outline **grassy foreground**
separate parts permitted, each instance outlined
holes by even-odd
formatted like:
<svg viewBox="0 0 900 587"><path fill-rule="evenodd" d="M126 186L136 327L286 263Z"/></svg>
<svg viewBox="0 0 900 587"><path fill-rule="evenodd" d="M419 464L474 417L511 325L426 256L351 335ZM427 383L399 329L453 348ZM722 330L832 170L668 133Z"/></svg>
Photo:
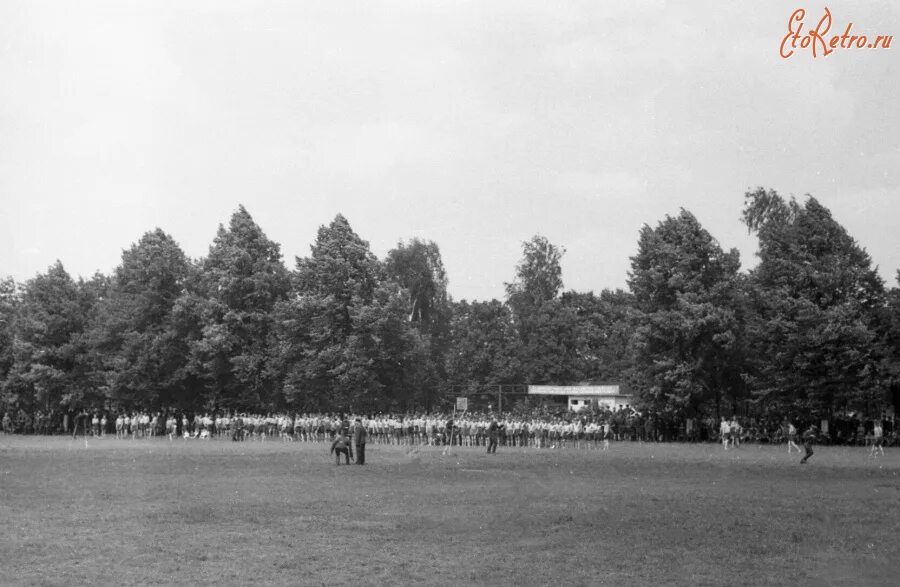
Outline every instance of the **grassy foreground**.
<svg viewBox="0 0 900 587"><path fill-rule="evenodd" d="M124 441L0 436L0 584L262 584L725 585L888 585L900 582L900 453L890 448L887 456L867 461L865 449L819 447L810 464L802 466L781 447L746 446L726 453L717 445L613 444L609 451L502 449L494 456L473 448L455 448L449 456L436 447L410 453L403 447L368 446L366 466L336 467L323 444L164 440Z"/></svg>

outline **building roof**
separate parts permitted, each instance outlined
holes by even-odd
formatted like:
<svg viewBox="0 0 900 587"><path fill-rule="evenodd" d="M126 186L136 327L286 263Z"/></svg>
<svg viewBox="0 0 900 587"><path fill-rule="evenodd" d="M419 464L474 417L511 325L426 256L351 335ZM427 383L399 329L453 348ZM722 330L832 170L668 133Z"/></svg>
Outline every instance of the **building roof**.
<svg viewBox="0 0 900 587"><path fill-rule="evenodd" d="M628 397L628 394L622 394L620 385L616 384L608 384L604 385L575 385L571 386L551 385L528 385L528 394L543 395L566 396L587 396L604 397L617 396Z"/></svg>

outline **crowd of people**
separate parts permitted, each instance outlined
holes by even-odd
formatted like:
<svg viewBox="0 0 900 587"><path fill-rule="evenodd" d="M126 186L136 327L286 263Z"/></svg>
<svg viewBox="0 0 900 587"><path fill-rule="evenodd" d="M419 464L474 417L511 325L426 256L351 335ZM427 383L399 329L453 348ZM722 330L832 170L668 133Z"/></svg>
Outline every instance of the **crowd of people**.
<svg viewBox="0 0 900 587"><path fill-rule="evenodd" d="M719 441L726 450L744 443L787 444L789 451L800 449L796 441L809 436L814 443L882 446L896 443L897 437L891 421L838 418L827 421L803 421L787 418L721 418L717 425L715 419L678 419L662 414L642 414L630 409L606 410L591 412L546 413L538 410L510 412L500 416L488 412L385 414L304 413L300 414L208 413L204 414L132 412L113 414L98 411L64 415L60 432L126 439L161 437L194 439L273 440L331 443L348 421L359 420L370 441L377 444L412 445L491 447L492 437L496 446L547 448L607 448L610 441L683 441L692 442ZM0 423L4 432L23 433L21 413L17 421L6 411ZM30 432L53 433L47 428Z"/></svg>

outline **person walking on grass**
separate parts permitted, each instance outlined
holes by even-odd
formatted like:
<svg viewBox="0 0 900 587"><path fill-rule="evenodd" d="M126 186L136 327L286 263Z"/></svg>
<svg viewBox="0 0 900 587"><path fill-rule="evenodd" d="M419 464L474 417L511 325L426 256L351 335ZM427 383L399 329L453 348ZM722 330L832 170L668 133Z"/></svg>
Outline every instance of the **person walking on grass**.
<svg viewBox="0 0 900 587"><path fill-rule="evenodd" d="M720 424L720 436L721 440L724 450L728 450L729 439L730 433L731 428L729 423L723 415Z"/></svg>
<svg viewBox="0 0 900 587"><path fill-rule="evenodd" d="M805 464L814 453L813 448L813 444L816 438L817 430L816 426L812 425L803 435L805 454L803 458L800 462L801 464Z"/></svg>
<svg viewBox="0 0 900 587"><path fill-rule="evenodd" d="M342 453L345 458L345 464L350 465L350 443L347 437L339 430L336 435L331 447L331 453L336 455L336 465L340 465L340 459Z"/></svg>
<svg viewBox="0 0 900 587"><path fill-rule="evenodd" d="M884 443L884 439L882 423L879 421L875 421L872 438L872 444L869 456L874 457L878 455L884 456L884 451L883 447Z"/></svg>
<svg viewBox="0 0 900 587"><path fill-rule="evenodd" d="M787 432L788 442L788 454L791 454L793 447L799 454L801 451L800 447L796 444L797 436L797 430L795 426L792 422L788 422L788 428Z"/></svg>

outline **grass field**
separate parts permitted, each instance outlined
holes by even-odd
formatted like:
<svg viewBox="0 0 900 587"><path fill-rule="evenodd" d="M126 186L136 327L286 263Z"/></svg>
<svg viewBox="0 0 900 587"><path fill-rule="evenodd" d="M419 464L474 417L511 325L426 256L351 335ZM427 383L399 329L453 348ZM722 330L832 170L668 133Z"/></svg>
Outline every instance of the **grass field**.
<svg viewBox="0 0 900 587"><path fill-rule="evenodd" d="M0 584L274 584L713 585L888 585L900 583L900 453L890 448L886 457L868 461L865 449L819 447L808 466L781 447L746 446L726 453L717 445L612 444L610 451L503 449L491 456L473 448L455 448L449 456L436 447L410 453L403 447L368 446L366 466L335 466L324 445L294 443L163 440L124 441L0 436Z"/></svg>

